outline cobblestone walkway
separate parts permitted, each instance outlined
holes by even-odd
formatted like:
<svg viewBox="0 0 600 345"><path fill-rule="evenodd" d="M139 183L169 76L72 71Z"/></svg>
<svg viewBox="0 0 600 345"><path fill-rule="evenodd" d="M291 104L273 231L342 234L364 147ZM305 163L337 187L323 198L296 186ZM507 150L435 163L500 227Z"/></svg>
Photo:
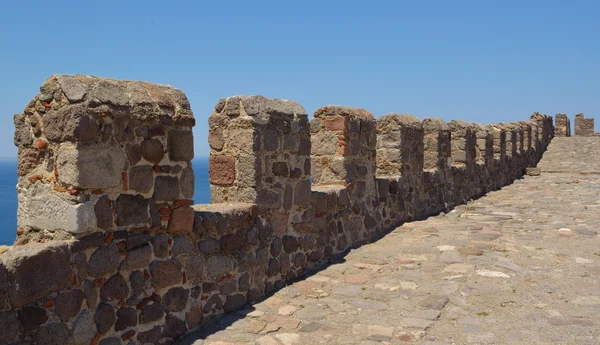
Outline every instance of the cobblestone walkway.
<svg viewBox="0 0 600 345"><path fill-rule="evenodd" d="M462 344L600 344L600 181L600 138L555 138L540 165L543 171L540 177L527 177L447 214L401 226L379 241L351 251L342 263L334 264L312 276L283 289L263 302L221 319L219 327L183 340L181 344L207 345L246 344L271 345L310 344L418 344L429 345Z"/></svg>

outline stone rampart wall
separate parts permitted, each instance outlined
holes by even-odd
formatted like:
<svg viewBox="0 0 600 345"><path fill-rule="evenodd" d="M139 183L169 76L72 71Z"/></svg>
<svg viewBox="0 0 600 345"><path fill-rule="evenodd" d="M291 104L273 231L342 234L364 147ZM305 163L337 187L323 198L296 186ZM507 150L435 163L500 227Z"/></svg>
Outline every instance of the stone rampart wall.
<svg viewBox="0 0 600 345"><path fill-rule="evenodd" d="M16 244L0 257L0 344L156 344L176 338L221 313L233 311L262 298L350 249L382 236L401 223L434 215L508 184L538 162L555 132L551 117L534 113L529 121L484 126L463 121L419 120L411 115L389 114L376 119L367 110L337 106L320 107L310 123L305 109L294 101L238 96L219 100L209 121L211 205L190 205L193 194L193 116L185 95L173 87L90 77L64 75L51 77L21 115L15 115L15 142L19 147L19 225Z"/></svg>

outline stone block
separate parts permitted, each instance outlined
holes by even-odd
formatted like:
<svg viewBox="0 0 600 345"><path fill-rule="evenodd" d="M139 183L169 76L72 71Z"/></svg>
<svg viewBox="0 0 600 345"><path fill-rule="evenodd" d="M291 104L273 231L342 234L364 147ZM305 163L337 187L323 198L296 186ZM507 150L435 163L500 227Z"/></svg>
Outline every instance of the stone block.
<svg viewBox="0 0 600 345"><path fill-rule="evenodd" d="M115 311L112 305L105 303L101 303L96 310L94 314L94 320L98 333L103 334L110 330L116 322L116 318Z"/></svg>
<svg viewBox="0 0 600 345"><path fill-rule="evenodd" d="M217 155L219 156L211 155L209 159L209 179L211 184L227 186L232 184L235 180L236 175L235 164L235 158L232 156Z"/></svg>
<svg viewBox="0 0 600 345"><path fill-rule="evenodd" d="M159 163L163 159L164 155L164 149L163 145L161 141L157 139L147 139L142 141L140 145L142 157L149 162L154 163Z"/></svg>
<svg viewBox="0 0 600 345"><path fill-rule="evenodd" d="M191 161L194 156L194 141L193 134L191 130L172 130L168 132L168 148L169 156L172 161Z"/></svg>
<svg viewBox="0 0 600 345"><path fill-rule="evenodd" d="M117 312L117 320L115 324L115 331L119 331L127 329L129 327L136 327L138 319L138 315L136 310L132 308L120 308Z"/></svg>
<svg viewBox="0 0 600 345"><path fill-rule="evenodd" d="M69 319L79 314L84 298L84 292L78 289L74 289L72 290L58 295L55 299L54 307L54 311L59 318L64 321Z"/></svg>
<svg viewBox="0 0 600 345"><path fill-rule="evenodd" d="M92 341L96 334L96 329L92 315L87 311L82 311L79 315L75 320L72 327L73 330L72 335L72 340L73 344L78 345L89 345L91 341Z"/></svg>
<svg viewBox="0 0 600 345"><path fill-rule="evenodd" d="M121 194L116 200L117 226L123 226L146 223L149 221L149 201L140 195Z"/></svg>
<svg viewBox="0 0 600 345"><path fill-rule="evenodd" d="M98 189L121 186L122 182L122 173L124 170L126 158L122 150L116 147L93 147L79 148L71 144L62 144L59 150L56 164L58 169L59 179L62 183L73 186L77 188L89 188Z"/></svg>
<svg viewBox="0 0 600 345"><path fill-rule="evenodd" d="M47 139L51 141L58 142L89 141L97 138L100 132L100 126L98 122L92 115L87 112L86 108L82 105L75 105L73 106L66 106L56 110L51 110L43 117L44 127L44 133Z"/></svg>
<svg viewBox="0 0 600 345"><path fill-rule="evenodd" d="M180 207L172 211L167 230L168 233L178 234L182 234L189 233L193 231L195 213L193 208L186 206L184 207Z"/></svg>
<svg viewBox="0 0 600 345"><path fill-rule="evenodd" d="M26 121L24 114L15 114L13 118L14 123L15 127L14 140L14 146L30 146L34 139L29 125Z"/></svg>
<svg viewBox="0 0 600 345"><path fill-rule="evenodd" d="M179 312L185 309L187 305L189 294L189 290L181 287L176 287L170 289L163 297L162 302L168 312Z"/></svg>
<svg viewBox="0 0 600 345"><path fill-rule="evenodd" d="M69 344L70 334L69 330L67 326L61 323L53 323L42 326L38 329L34 336L35 344L54 345L60 345Z"/></svg>
<svg viewBox="0 0 600 345"><path fill-rule="evenodd" d="M48 320L48 316L45 310L41 308L30 306L24 306L21 311L21 316L23 327L26 333L31 333Z"/></svg>
<svg viewBox="0 0 600 345"><path fill-rule="evenodd" d="M152 278L152 285L157 289L158 289L182 283L183 274L182 271L182 266L179 260L175 259L171 259L166 261L155 261L150 264L150 270Z"/></svg>
<svg viewBox="0 0 600 345"><path fill-rule="evenodd" d="M102 246L96 249L92 254L88 262L88 274L92 277L100 277L105 276L112 273L116 271L121 261L121 257L119 251L114 241L108 245Z"/></svg>
<svg viewBox="0 0 600 345"><path fill-rule="evenodd" d="M195 182L195 176L192 168L188 167L182 170L180 181L181 192L184 198L188 198L189 199L193 198L194 194Z"/></svg>
<svg viewBox="0 0 600 345"><path fill-rule="evenodd" d="M541 168L536 168L528 167L530 168L526 168L526 174L529 176L540 176L541 172Z"/></svg>
<svg viewBox="0 0 600 345"><path fill-rule="evenodd" d="M128 297L129 293L129 288L125 280L121 274L117 273L111 277L105 282L100 291L100 297L102 302L106 302L124 300Z"/></svg>
<svg viewBox="0 0 600 345"><path fill-rule="evenodd" d="M174 201L179 199L180 189L179 180L177 177L167 176L157 176L155 183L154 193L153 197L159 201Z"/></svg>
<svg viewBox="0 0 600 345"><path fill-rule="evenodd" d="M48 242L50 243L38 244L31 246L17 246L3 255L2 259L10 278L11 286L16 287L9 290L9 295L12 308L17 308L27 304L32 303L43 297L66 288L72 281L73 273L71 269L71 264L69 246L67 242Z"/></svg>
<svg viewBox="0 0 600 345"><path fill-rule="evenodd" d="M154 171L151 165L142 165L140 166L132 167L129 171L128 178L129 176L129 189L141 193L148 193L151 191L154 184Z"/></svg>
<svg viewBox="0 0 600 345"><path fill-rule="evenodd" d="M13 310L14 311L0 312L0 330L3 330L0 333L0 343L7 344L12 342L16 337L19 333L20 329L20 323L17 311Z"/></svg>
<svg viewBox="0 0 600 345"><path fill-rule="evenodd" d="M95 230L97 224L95 211L92 202L88 201L82 203L76 204L67 201L61 197L47 185L37 183L26 187L18 187L19 196L18 200L17 223L19 227L31 226L32 227L52 230L61 229L76 234L83 233Z"/></svg>

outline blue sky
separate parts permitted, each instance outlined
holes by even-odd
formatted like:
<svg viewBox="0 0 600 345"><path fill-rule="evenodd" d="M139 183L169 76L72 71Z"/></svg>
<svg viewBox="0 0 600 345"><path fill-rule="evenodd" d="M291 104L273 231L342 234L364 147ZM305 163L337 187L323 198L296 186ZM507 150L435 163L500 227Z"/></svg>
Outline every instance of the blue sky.
<svg viewBox="0 0 600 345"><path fill-rule="evenodd" d="M16 150L12 143L12 115L21 111L49 75L60 73L76 73L170 84L185 91L192 105L198 124L195 130L197 156L207 156L207 119L219 98L239 94L255 94L297 100L310 114L319 107L330 103L366 108L377 116L390 112L411 113L420 118L437 117L488 123L526 119L533 110L549 114L585 112L589 117L600 114L599 82L600 78L600 1L382 1L175 1L61 1L53 2L4 0L0 5L0 157L16 157Z"/></svg>

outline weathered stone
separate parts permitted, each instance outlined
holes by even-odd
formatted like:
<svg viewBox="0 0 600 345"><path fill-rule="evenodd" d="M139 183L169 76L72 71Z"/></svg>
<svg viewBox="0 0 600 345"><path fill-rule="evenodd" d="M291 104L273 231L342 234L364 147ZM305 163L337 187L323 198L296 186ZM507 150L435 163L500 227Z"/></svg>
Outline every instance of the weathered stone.
<svg viewBox="0 0 600 345"><path fill-rule="evenodd" d="M142 308L140 315L139 323L141 324L153 322L158 320L163 317L165 311L163 305L157 303L151 304L146 306Z"/></svg>
<svg viewBox="0 0 600 345"><path fill-rule="evenodd" d="M41 308L31 306L27 306L22 308L21 315L23 327L25 332L29 332L33 331L43 324L48 320L48 316L45 310Z"/></svg>
<svg viewBox="0 0 600 345"><path fill-rule="evenodd" d="M94 206L95 213L96 217L97 227L106 230L112 228L114 224L113 210L111 201L107 195L102 195L97 201Z"/></svg>
<svg viewBox="0 0 600 345"><path fill-rule="evenodd" d="M208 257L207 262L207 273L208 277L213 278L219 278L223 275L229 272L233 269L233 263L232 259L228 256L224 255L216 255Z"/></svg>
<svg viewBox="0 0 600 345"><path fill-rule="evenodd" d="M154 182L154 171L152 166L146 165L143 165L134 167L129 170L129 189L141 193L149 193L152 189Z"/></svg>
<svg viewBox="0 0 600 345"><path fill-rule="evenodd" d="M223 147L225 142L223 136L223 131L221 128L217 128L217 129L209 131L208 140L209 144L211 148L218 151L222 150Z"/></svg>
<svg viewBox="0 0 600 345"><path fill-rule="evenodd" d="M99 123L87 112L85 107L81 105L72 105L60 108L56 111L52 110L47 113L43 118L44 126L44 133L47 139L54 142L77 141L87 141L96 139L100 131Z"/></svg>
<svg viewBox="0 0 600 345"><path fill-rule="evenodd" d="M0 332L0 343L9 343L18 335L20 328L20 324L17 311L12 310L14 311L0 312L0 328L3 332Z"/></svg>
<svg viewBox="0 0 600 345"><path fill-rule="evenodd" d="M18 153L17 170L17 176L23 176L28 174L31 172L42 163L45 157L45 152L41 151L36 148L27 148L19 147Z"/></svg>
<svg viewBox="0 0 600 345"><path fill-rule="evenodd" d="M241 294L234 294L236 295L231 295L227 296L225 303L223 306L223 310L226 312L229 312L237 310L242 308L246 303L246 296Z"/></svg>
<svg viewBox="0 0 600 345"><path fill-rule="evenodd" d="M120 148L110 147L79 148L73 145L66 145L61 145L56 163L60 181L66 184L79 188L86 188L97 189L113 187L119 187L122 183L122 172L124 168L126 159L124 154Z"/></svg>
<svg viewBox="0 0 600 345"><path fill-rule="evenodd" d="M183 275L181 270L182 268L180 261L174 258L166 261L155 261L150 264L150 270L152 277L152 285L157 289L158 289L178 284L182 282Z"/></svg>
<svg viewBox="0 0 600 345"><path fill-rule="evenodd" d="M184 198L190 199L194 197L195 179L193 168L188 167L183 169L180 180L180 184L181 192Z"/></svg>
<svg viewBox="0 0 600 345"><path fill-rule="evenodd" d="M10 283L7 270L1 259L0 261L0 310L6 310L10 309L9 296Z"/></svg>
<svg viewBox="0 0 600 345"><path fill-rule="evenodd" d="M159 201L174 201L179 199L180 188L179 185L179 180L177 177L165 176L157 176L155 182L154 194L154 198Z"/></svg>
<svg viewBox="0 0 600 345"><path fill-rule="evenodd" d="M140 145L141 153L143 158L152 163L159 163L163 159L164 155L164 149L163 145L160 140L154 139L147 139L142 141Z"/></svg>
<svg viewBox="0 0 600 345"><path fill-rule="evenodd" d="M33 141L33 136L29 124L26 122L24 114L15 114L13 118L15 128L14 139L14 146L30 146Z"/></svg>
<svg viewBox="0 0 600 345"><path fill-rule="evenodd" d="M130 165L132 165L132 166L136 164L141 160L142 156L141 149L139 145L135 144L127 144L125 147L125 152L128 159Z"/></svg>
<svg viewBox="0 0 600 345"><path fill-rule="evenodd" d="M147 244L151 239L151 238L150 234L146 233L142 233L138 234L133 234L128 236L125 242L126 246L125 249L129 251L130 251L143 246Z"/></svg>
<svg viewBox="0 0 600 345"><path fill-rule="evenodd" d="M138 340L140 344L158 344L162 337L161 328L162 327L156 326L155 327L148 331L139 333L137 337L137 341Z"/></svg>
<svg viewBox="0 0 600 345"><path fill-rule="evenodd" d="M17 246L2 255L2 261L9 275L11 284L14 287L9 290L9 296L12 308L17 308L33 302L54 292L62 290L72 282L73 273L70 267L71 264L68 243L62 242L52 242L31 246Z"/></svg>
<svg viewBox="0 0 600 345"><path fill-rule="evenodd" d="M101 232L95 232L91 234L83 237L75 241L71 246L71 253L77 253L90 248L98 247L103 245L105 241L105 233Z"/></svg>
<svg viewBox="0 0 600 345"><path fill-rule="evenodd" d="M232 156L217 155L219 156L211 155L209 159L209 179L211 184L224 186L231 185L235 181L236 175L235 158Z"/></svg>
<svg viewBox="0 0 600 345"><path fill-rule="evenodd" d="M273 258L269 260L268 269L267 273L268 277L272 277L277 276L280 272L280 266L279 261Z"/></svg>
<svg viewBox="0 0 600 345"><path fill-rule="evenodd" d="M117 320L115 326L115 331L119 331L124 330L130 327L136 327L138 320L138 315L136 310L132 308L120 308L117 312Z"/></svg>
<svg viewBox="0 0 600 345"><path fill-rule="evenodd" d="M193 252L193 248L192 244L190 240L187 236L176 236L173 238L172 253L172 257L176 257L183 254L190 254Z"/></svg>
<svg viewBox="0 0 600 345"><path fill-rule="evenodd" d="M60 229L74 234L85 233L97 230L96 225L97 223L93 203L89 201L73 204L60 197L48 184L37 183L33 185L19 190L18 204L17 223L18 227L30 227L54 230Z"/></svg>
<svg viewBox="0 0 600 345"><path fill-rule="evenodd" d="M184 206L173 210L170 217L169 224L167 228L167 233L178 234L185 234L189 233L193 231L194 219L194 209L188 206Z"/></svg>
<svg viewBox="0 0 600 345"><path fill-rule="evenodd" d="M121 274L117 273L106 281L102 287L100 291L100 297L103 302L107 302L117 300L123 300L127 298L129 294L129 288L125 280Z"/></svg>
<svg viewBox="0 0 600 345"><path fill-rule="evenodd" d="M295 195L294 200L295 204L302 205L306 205L310 203L312 194L311 189L311 185L310 180L306 179L299 182L298 183L295 188Z"/></svg>
<svg viewBox="0 0 600 345"><path fill-rule="evenodd" d="M205 275L204 269L205 265L205 260L203 255L192 255L187 259L186 266L186 275L188 280L193 283L196 284L200 283L203 279Z"/></svg>
<svg viewBox="0 0 600 345"><path fill-rule="evenodd" d="M220 241L220 246L222 251L226 253L229 253L237 250L241 247L241 243L240 238L238 234L229 234L223 236Z"/></svg>
<svg viewBox="0 0 600 345"><path fill-rule="evenodd" d="M168 132L168 148L169 156L172 161L190 161L193 159L194 155L193 135L192 131L186 130L172 130Z"/></svg>
<svg viewBox="0 0 600 345"><path fill-rule="evenodd" d="M170 237L168 235L164 234L159 234L161 235L154 236L151 241L153 246L154 254L157 258L163 258L168 256L169 252L169 241Z"/></svg>
<svg viewBox="0 0 600 345"><path fill-rule="evenodd" d="M168 312L179 312L185 309L186 307L189 295L189 290L180 287L176 287L170 289L163 297L162 301L165 307Z"/></svg>
<svg viewBox="0 0 600 345"><path fill-rule="evenodd" d="M278 176L286 177L289 176L289 170L286 162L274 162L273 164L272 171L273 175Z"/></svg>
<svg viewBox="0 0 600 345"><path fill-rule="evenodd" d="M76 75L55 75L56 79L60 88L71 104L72 103L82 102L87 95L88 91L87 85L80 81Z"/></svg>
<svg viewBox="0 0 600 345"><path fill-rule="evenodd" d="M114 324L116 320L115 311L113 307L109 304L105 303L101 303L96 310L94 316L94 320L98 333L103 334L110 330Z"/></svg>
<svg viewBox="0 0 600 345"><path fill-rule="evenodd" d="M220 242L212 238L207 239L199 242L199 249L202 253L207 254L216 254L220 252Z"/></svg>
<svg viewBox="0 0 600 345"><path fill-rule="evenodd" d="M73 323L72 330L72 340L73 344L78 345L89 345L92 340L96 334L96 326L94 325L94 321L91 315L88 311L82 311Z"/></svg>
<svg viewBox="0 0 600 345"><path fill-rule="evenodd" d="M284 236L283 239L283 247L286 253L292 253L298 250L298 241L296 237L292 236Z"/></svg>
<svg viewBox="0 0 600 345"><path fill-rule="evenodd" d="M90 257L88 264L88 274L92 277L99 277L107 275L116 271L119 265L121 258L119 251L115 242L112 242L111 244L103 246L97 249Z"/></svg>
<svg viewBox="0 0 600 345"><path fill-rule="evenodd" d="M191 330L195 329L200 326L202 321L203 315L202 308L199 306L201 305L193 304L190 306L189 310L186 314L186 319L188 327Z"/></svg>
<svg viewBox="0 0 600 345"><path fill-rule="evenodd" d="M167 315L163 328L162 333L163 337L175 339L186 333L187 329L184 321L181 320L173 315Z"/></svg>
<svg viewBox="0 0 600 345"><path fill-rule="evenodd" d="M34 339L36 344L53 345L61 345L68 344L70 338L70 334L69 330L66 325L59 323L51 323L53 324L48 324L39 328L35 334Z"/></svg>
<svg viewBox="0 0 600 345"><path fill-rule="evenodd" d="M148 200L141 195L137 195L121 194L116 201L117 225L120 226L126 226L136 224L147 223L149 220Z"/></svg>
<svg viewBox="0 0 600 345"><path fill-rule="evenodd" d="M68 292L60 294L56 297L54 305L55 309L54 311L63 321L75 316L80 312L81 306L85 296L82 290L74 289Z"/></svg>

